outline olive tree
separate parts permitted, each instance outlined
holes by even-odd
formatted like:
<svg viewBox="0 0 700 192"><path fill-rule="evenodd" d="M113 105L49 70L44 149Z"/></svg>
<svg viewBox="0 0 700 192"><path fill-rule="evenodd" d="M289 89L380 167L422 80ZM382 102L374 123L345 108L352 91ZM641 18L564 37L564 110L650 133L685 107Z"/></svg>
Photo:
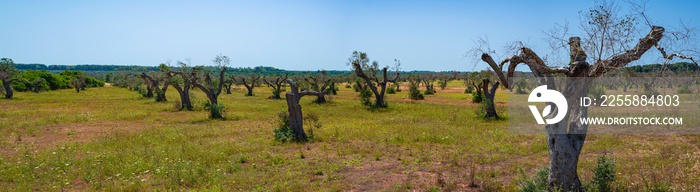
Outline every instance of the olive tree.
<svg viewBox="0 0 700 192"><path fill-rule="evenodd" d="M245 95L246 96L253 96L253 90L256 86L256 84L262 76L251 73L248 77L244 76L241 76L237 78L234 77L234 82L235 80L236 84L244 85L245 88L246 86L247 92Z"/></svg>
<svg viewBox="0 0 700 192"><path fill-rule="evenodd" d="M282 90L282 87L285 81L288 77L289 76L285 74L284 76L270 76L263 78L264 83L273 88L272 93L271 99L281 99L280 95Z"/></svg>
<svg viewBox="0 0 700 192"><path fill-rule="evenodd" d="M173 68L168 67L168 71L166 74L170 80L170 84L178 91L180 98L180 105L178 110L187 110L192 111L194 108L192 104L190 94L190 90L193 86L192 79L196 79L196 73L193 73L193 68L191 67L191 63L189 59L186 59L186 62L178 61L178 67L173 70Z"/></svg>
<svg viewBox="0 0 700 192"><path fill-rule="evenodd" d="M636 24L634 15L618 15L618 11L610 4L598 5L592 9L583 13L581 27L586 36L582 38L574 36L567 39L558 45L569 46L569 65L562 67L550 67L535 51L524 45L518 46L514 54L496 64L490 52L481 52L481 60L489 64L505 87L512 88L511 81L517 65L522 64L527 65L542 86L555 87L554 75L559 74L565 77L562 92L568 101L575 101L579 98L587 95L595 77L599 77L609 72L624 67L630 63L637 60L655 46L665 60L676 58L691 58L690 56L677 53L667 54L662 42L666 29L660 26L650 25L648 33L636 41L634 37ZM577 171L579 156L584 144L588 130L587 124L583 124L579 119L587 116L588 109L579 105L575 102L569 102L568 111L564 119L558 123L545 125L549 155L549 175L547 181L550 189L559 189L577 191L581 191L582 187ZM555 115L558 111L557 106L547 102L552 111L549 115ZM504 75L503 70L508 70ZM557 37L555 34L549 37ZM564 37L556 40L564 40Z"/></svg>
<svg viewBox="0 0 700 192"><path fill-rule="evenodd" d="M378 66L378 62L373 60L370 65L370 60L366 53L357 51L354 51L352 55L348 60L347 64L352 66L356 75L361 78L365 81L364 85L366 85L375 96L375 102L372 107L382 108L386 108L388 105L384 100L387 84L390 82L394 83L399 77L399 71L397 70L395 74L395 77L390 79L388 76L388 67L385 67L380 70ZM395 60L396 66L400 65L400 60Z"/></svg>
<svg viewBox="0 0 700 192"><path fill-rule="evenodd" d="M13 95L13 92L11 84L12 82L18 80L14 77L18 72L14 67L14 62L9 58L3 58L1 59L0 60L0 80L2 81L4 92L5 90L5 99L12 99Z"/></svg>
<svg viewBox="0 0 700 192"><path fill-rule="evenodd" d="M304 142L308 140L307 134L305 132L303 128L303 117L300 104L299 103L301 97L308 95L314 95L318 96L323 94L323 92L315 91L310 91L306 90L300 92L297 84L291 79L286 79L287 83L290 87L292 91L288 91L285 95L288 107L289 119L289 127L293 132L294 136L294 140L300 142Z"/></svg>
<svg viewBox="0 0 700 192"><path fill-rule="evenodd" d="M230 62L229 57L221 55L217 55L213 61L219 71L218 79L213 79L211 73L214 72L207 70L202 66L194 67L191 72L190 81L193 86L203 91L209 100L208 107L210 111L210 119L223 119L222 110L223 112L223 105L218 104L218 97L222 91L225 78L226 67Z"/></svg>
<svg viewBox="0 0 700 192"><path fill-rule="evenodd" d="M320 75L313 75L305 76L303 77L306 82L307 88L306 86L306 90L315 91L313 92L318 92L321 94L316 94L317 98L314 102L318 104L321 104L326 103L325 94L326 94L326 90L330 83L331 83L331 79L328 78L325 70L322 70Z"/></svg>
<svg viewBox="0 0 700 192"><path fill-rule="evenodd" d="M155 102L166 102L167 100L166 95L165 95L170 83L171 76L167 74L169 71L169 67L164 63L159 65L160 71L156 72L157 71L152 71L148 73L143 72L139 75L144 81L147 85L148 89L148 94L152 97L153 95L154 90L156 94L155 97ZM162 87L160 86L162 81Z"/></svg>

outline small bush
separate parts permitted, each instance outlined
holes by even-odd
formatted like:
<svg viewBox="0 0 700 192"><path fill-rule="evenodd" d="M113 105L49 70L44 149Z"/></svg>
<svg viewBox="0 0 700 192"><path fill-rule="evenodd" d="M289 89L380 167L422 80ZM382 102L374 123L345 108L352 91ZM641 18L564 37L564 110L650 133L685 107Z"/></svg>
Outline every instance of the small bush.
<svg viewBox="0 0 700 192"><path fill-rule="evenodd" d="M521 172L522 174L520 185L521 186L520 191L525 192L536 192L547 191L548 181L547 183L547 178L549 174L549 168L543 168L536 171L534 178L527 178L527 177L524 172Z"/></svg>
<svg viewBox="0 0 700 192"><path fill-rule="evenodd" d="M431 95L435 94L435 91L430 89L424 91L424 95Z"/></svg>
<svg viewBox="0 0 700 192"><path fill-rule="evenodd" d="M274 139L277 141L283 142L287 142L294 141L295 139L294 133L292 129L290 129L289 118L289 114L286 112L279 112L278 115L278 128L273 130L274 134Z"/></svg>
<svg viewBox="0 0 700 192"><path fill-rule="evenodd" d="M416 83L411 82L409 86L409 98L413 100L420 100L424 99L424 98L423 94L421 94L417 87Z"/></svg>
<svg viewBox="0 0 700 192"><path fill-rule="evenodd" d="M473 91L473 87L471 86L467 86L469 87L465 88L464 93L467 94L471 94Z"/></svg>
<svg viewBox="0 0 700 192"><path fill-rule="evenodd" d="M306 131L308 139L308 140L312 140L316 139L316 136L314 132L314 129L319 129L323 126L322 125L319 120L318 116L313 113L308 113L310 114L306 114L303 118L304 124L307 130Z"/></svg>
<svg viewBox="0 0 700 192"><path fill-rule="evenodd" d="M362 103L362 105L367 106L372 106L371 98L373 95L373 93L369 90L364 90L360 92L360 99Z"/></svg>
<svg viewBox="0 0 700 192"><path fill-rule="evenodd" d="M521 87L523 86L517 86L516 93L517 94L527 94L527 92Z"/></svg>
<svg viewBox="0 0 700 192"><path fill-rule="evenodd" d="M396 93L395 86L394 84L393 84L389 86L386 91L387 94L394 94Z"/></svg>
<svg viewBox="0 0 700 192"><path fill-rule="evenodd" d="M592 182L593 191L612 191L610 184L615 180L615 161L607 156L601 156L597 158L597 165L594 170L594 176Z"/></svg>
<svg viewBox="0 0 700 192"><path fill-rule="evenodd" d="M209 111L210 113L209 118L212 119L223 119L223 113L225 112L224 105L222 104L211 104L210 102L206 102L204 105L204 109Z"/></svg>
<svg viewBox="0 0 700 192"><path fill-rule="evenodd" d="M473 91L472 94L472 102L475 103L481 103L483 101L484 97L482 93L483 92L476 90L478 91Z"/></svg>

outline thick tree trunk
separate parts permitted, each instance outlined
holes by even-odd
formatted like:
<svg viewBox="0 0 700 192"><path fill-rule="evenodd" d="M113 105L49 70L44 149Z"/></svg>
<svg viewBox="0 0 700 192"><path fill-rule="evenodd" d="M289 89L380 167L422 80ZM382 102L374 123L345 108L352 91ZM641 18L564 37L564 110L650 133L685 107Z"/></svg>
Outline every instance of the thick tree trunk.
<svg viewBox="0 0 700 192"><path fill-rule="evenodd" d="M486 106L486 113L484 117L485 118L491 118L500 119L495 109L494 101L496 90L498 87L500 83L498 82L494 83L490 90L488 88L490 81L489 79L483 79L482 87L482 91L485 99L486 100L481 102L485 102Z"/></svg>
<svg viewBox="0 0 700 192"><path fill-rule="evenodd" d="M173 87L177 90L180 96L181 102L180 110L186 109L187 110L192 111L193 109L193 107L190 100L189 93L189 86L185 86L184 89L178 85L174 85Z"/></svg>
<svg viewBox="0 0 700 192"><path fill-rule="evenodd" d="M11 85L11 81L5 80L3 81L3 85L5 92L5 99L12 99L13 95L13 91Z"/></svg>
<svg viewBox="0 0 700 192"><path fill-rule="evenodd" d="M246 85L245 86L247 90L247 92L245 96L253 96L253 90L254 86L250 86Z"/></svg>
<svg viewBox="0 0 700 192"><path fill-rule="evenodd" d="M299 105L299 101L301 97L298 93L296 94L293 92L286 92L286 100L288 105L289 121L289 125L291 130L293 130L296 140L296 141L303 142L308 140L307 136L303 128L303 118L301 110L301 106Z"/></svg>
<svg viewBox="0 0 700 192"><path fill-rule="evenodd" d="M587 116L587 107L582 107L576 102L569 102L568 106L567 121L562 121L559 123L546 126L547 140L550 159L550 165L549 163L550 173L548 179L550 189L557 188L567 191L580 191L582 186L577 173L577 167L580 153L585 141L587 130L587 125L581 123L580 118ZM589 88L592 84L592 78L567 78L563 94L567 97L567 101L578 101L580 97L587 96Z"/></svg>
<svg viewBox="0 0 700 192"><path fill-rule="evenodd" d="M325 98L325 92L321 91L320 94L317 95L317 100L316 98L315 103L320 104L326 103L327 102Z"/></svg>

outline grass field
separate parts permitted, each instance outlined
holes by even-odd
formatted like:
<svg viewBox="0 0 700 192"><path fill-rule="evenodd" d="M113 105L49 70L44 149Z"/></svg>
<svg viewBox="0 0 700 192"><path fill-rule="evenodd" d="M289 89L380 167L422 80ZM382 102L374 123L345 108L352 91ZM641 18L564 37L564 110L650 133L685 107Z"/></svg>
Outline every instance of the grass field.
<svg viewBox="0 0 700 192"><path fill-rule="evenodd" d="M226 120L208 120L206 112L200 109L205 97L200 91L195 91L195 104L200 106L198 111L175 111L174 104L179 98L172 88L167 95L170 102L158 103L127 89L112 87L92 88L76 94L72 89L38 93L16 93L14 100L0 100L0 189L11 191L101 190L114 191L192 190L215 191L311 191L368 190L402 191L409 190L434 191L451 190L468 191L517 190L522 179L547 166L548 154L544 135L522 135L509 133L506 121L484 120L475 115L479 104L471 103L470 95L464 94L461 82L453 81L448 88L420 101L407 100L407 87L403 92L388 96L389 108L373 111L361 106L356 93L340 84L339 95L332 96L331 104L312 104L313 97L304 97L301 102L304 114L315 113L323 126L314 130L317 139L306 144L281 143L273 140L273 131L277 126L277 112L286 110L285 100L268 100L271 90L266 87L256 88L254 97L245 97L243 89L221 95L218 101L226 106ZM614 158L617 165L614 187L623 190L645 190L657 187L680 191L700 189L700 135L588 135L579 164L579 174L584 182L592 180L596 157L606 154ZM506 117L506 92L500 89L496 99L499 114Z"/></svg>

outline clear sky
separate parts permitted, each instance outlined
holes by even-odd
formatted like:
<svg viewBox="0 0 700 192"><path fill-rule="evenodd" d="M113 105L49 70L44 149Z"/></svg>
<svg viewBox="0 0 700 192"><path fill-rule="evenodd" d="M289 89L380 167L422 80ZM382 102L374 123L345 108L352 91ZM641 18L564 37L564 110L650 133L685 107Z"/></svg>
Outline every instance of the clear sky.
<svg viewBox="0 0 700 192"><path fill-rule="evenodd" d="M498 50L509 41L523 41L542 54L550 53L543 31L552 28L557 23L569 22L574 29L578 24L580 11L589 9L595 3L587 1L401 1L384 0L378 1L132 1L125 0L119 1L38 1L0 1L0 25L0 57L10 57L17 63L36 63L69 65L80 64L155 65L169 60L176 61L191 57L193 64L212 65L211 61L218 53L231 57L231 67L269 66L293 70L350 70L346 63L353 50L366 51L371 59L379 61L381 66L393 66L393 59L402 60L402 70L467 71L484 69L486 65L481 63L475 67L473 61L464 54L474 47L477 38L487 36L492 47ZM648 2L647 13L659 24L678 25L680 20L694 26L699 26L700 16L697 11L700 1L667 1L657 0Z"/></svg>

